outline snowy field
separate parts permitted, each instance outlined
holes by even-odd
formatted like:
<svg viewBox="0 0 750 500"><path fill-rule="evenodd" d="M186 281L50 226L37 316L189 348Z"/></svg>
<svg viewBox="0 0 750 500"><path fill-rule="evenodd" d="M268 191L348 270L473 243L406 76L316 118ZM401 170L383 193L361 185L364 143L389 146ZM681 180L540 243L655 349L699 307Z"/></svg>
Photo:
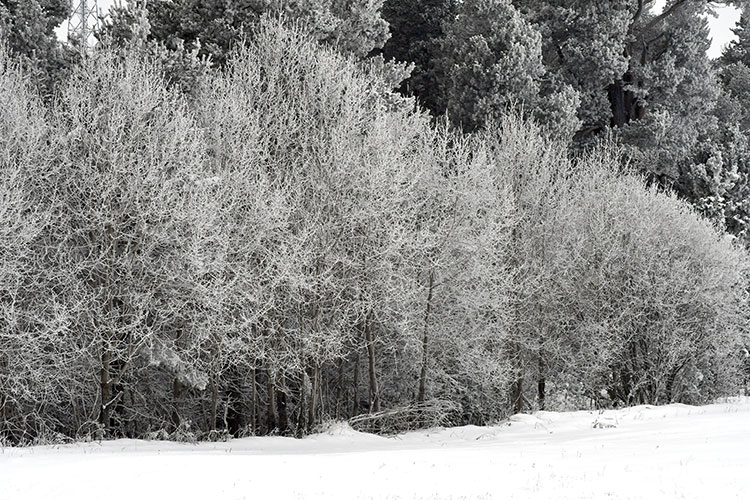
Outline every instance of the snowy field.
<svg viewBox="0 0 750 500"><path fill-rule="evenodd" d="M357 433L340 423L326 432L302 440L274 437L238 439L225 443L189 444L127 440L74 445L0 449L0 500L122 500L343 499L734 499L750 499L750 398L702 407L675 405L660 407L645 406L604 412L540 413L514 416L510 422L492 428L466 427L418 432L387 438Z"/></svg>

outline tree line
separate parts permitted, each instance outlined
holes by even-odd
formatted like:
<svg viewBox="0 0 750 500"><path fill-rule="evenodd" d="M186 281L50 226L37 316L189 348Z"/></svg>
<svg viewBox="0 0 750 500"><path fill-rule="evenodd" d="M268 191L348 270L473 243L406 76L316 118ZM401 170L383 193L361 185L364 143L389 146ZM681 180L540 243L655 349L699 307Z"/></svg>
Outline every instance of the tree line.
<svg viewBox="0 0 750 500"><path fill-rule="evenodd" d="M343 33L357 23L325 23L332 32L315 31L304 18L259 16L241 44L228 45L220 63L199 53L222 48L202 36L171 45L153 38L159 17L140 7L124 32L128 43L110 41L72 66L50 94L37 72L10 44L0 51L0 166L2 170L0 239L0 440L9 443L125 436L217 439L228 435L303 434L331 419L353 419L383 431L383 413L409 415L408 425L487 423L529 408L561 409L678 401L697 403L737 391L743 382L747 334L747 256L742 241L654 180L617 137L572 149L570 133L543 119L542 104L566 101L542 92L525 107L508 98L483 117L481 127L426 112L410 96L396 91L405 68L367 50L343 50L336 40L362 40ZM490 102L456 107L474 117L496 105ZM519 14L509 14L514 33L533 25Z"/></svg>

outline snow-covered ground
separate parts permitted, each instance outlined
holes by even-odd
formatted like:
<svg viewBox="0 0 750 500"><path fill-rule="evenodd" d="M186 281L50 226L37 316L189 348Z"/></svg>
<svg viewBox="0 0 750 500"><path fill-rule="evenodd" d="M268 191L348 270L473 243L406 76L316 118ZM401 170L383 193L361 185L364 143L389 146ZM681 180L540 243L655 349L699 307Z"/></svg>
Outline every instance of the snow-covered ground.
<svg viewBox="0 0 750 500"><path fill-rule="evenodd" d="M417 432L389 438L357 433L343 424L334 425L327 432L299 440L276 437L238 439L223 443L189 444L127 440L72 445L0 449L0 500L116 500L349 499L750 499L750 398L742 398L704 407L673 405L662 407L643 406L621 410L564 413L546 412L515 416L507 423L494 427L465 427Z"/></svg>

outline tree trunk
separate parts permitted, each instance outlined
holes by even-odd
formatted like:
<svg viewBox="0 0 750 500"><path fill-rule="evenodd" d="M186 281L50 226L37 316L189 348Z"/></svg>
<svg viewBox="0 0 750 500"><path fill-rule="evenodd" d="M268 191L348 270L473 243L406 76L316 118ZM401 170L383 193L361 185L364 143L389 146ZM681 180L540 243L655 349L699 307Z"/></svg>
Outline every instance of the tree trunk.
<svg viewBox="0 0 750 500"><path fill-rule="evenodd" d="M374 341L374 336L370 319L371 313L368 312L365 319L365 323L364 327L366 340L367 344L368 360L369 390L370 392L370 412L380 412L380 404L378 386L375 367L376 359Z"/></svg>
<svg viewBox="0 0 750 500"><path fill-rule="evenodd" d="M279 433L283 435L287 434L288 428L288 420L287 407L286 394L283 390L278 390L276 396L277 405L278 413L278 425Z"/></svg>
<svg viewBox="0 0 750 500"><path fill-rule="evenodd" d="M276 395L275 388L270 370L267 375L267 391L268 395L267 412L266 420L267 432L270 433L275 429L277 429L277 418Z"/></svg>
<svg viewBox="0 0 750 500"><path fill-rule="evenodd" d="M428 357L428 346L429 324L433 296L434 284L434 269L430 269L429 277L428 294L425 312L422 348L423 347L422 359L417 400L419 402L424 402L425 398L425 392Z"/></svg>
<svg viewBox="0 0 750 500"><path fill-rule="evenodd" d="M620 127L632 121L643 118L645 114L645 109L635 93L627 88L632 82L632 76L629 72L624 75L622 79L610 84L608 90L610 104L612 113L611 118L611 125L614 127Z"/></svg>
<svg viewBox="0 0 750 500"><path fill-rule="evenodd" d="M519 345L514 342L511 346L513 357L516 367L515 379L512 381L510 391L510 405L514 414L521 413L523 409L524 375L524 368L521 357L521 349Z"/></svg>
<svg viewBox="0 0 750 500"><path fill-rule="evenodd" d="M539 371L537 385L538 400L539 410L545 410L546 402L546 382L545 375L546 367L543 359L540 355L539 362Z"/></svg>
<svg viewBox="0 0 750 500"><path fill-rule="evenodd" d="M611 125L614 127L620 127L626 124L629 120L625 102L625 93L622 82L619 81L610 85L608 91L612 114L611 119Z"/></svg>
<svg viewBox="0 0 750 500"><path fill-rule="evenodd" d="M105 435L108 432L110 424L110 403L112 399L111 390L110 370L111 358L111 353L107 348L103 347L103 351L101 357L100 380L100 389L101 405L99 418L99 422L104 428Z"/></svg>
<svg viewBox="0 0 750 500"><path fill-rule="evenodd" d="M10 425L8 425L8 402L7 398L4 394L0 394L0 438L5 437Z"/></svg>
<svg viewBox="0 0 750 500"><path fill-rule="evenodd" d="M316 418L318 394L318 389L320 382L320 367L316 364L312 367L311 382L310 400L308 404L308 417L307 422L308 430L314 426L316 422Z"/></svg>
<svg viewBox="0 0 750 500"><path fill-rule="evenodd" d="M178 408L183 389L181 382L177 378L173 378L173 388L172 386L173 397L171 417L172 423L176 430L180 425L180 418Z"/></svg>
<svg viewBox="0 0 750 500"><path fill-rule="evenodd" d="M238 435L240 430L246 425L246 416L244 385L241 379L234 375L227 390L227 403L225 406L224 418L226 430L233 436Z"/></svg>
<svg viewBox="0 0 750 500"><path fill-rule="evenodd" d="M675 400L675 386L678 374L684 367L688 363L685 361L670 371L667 377L666 382L666 390L668 399L667 403L680 402Z"/></svg>
<svg viewBox="0 0 750 500"><path fill-rule="evenodd" d="M359 374L360 356L359 352L356 353L354 364L353 387L353 395L351 416L355 416L358 414L359 406L359 395L358 391L359 379Z"/></svg>
<svg viewBox="0 0 750 500"><path fill-rule="evenodd" d="M342 393L344 385L344 360L342 357L339 361L338 380L336 388L336 402L335 417L337 420L341 418L341 413L340 415L341 407L341 403Z"/></svg>
<svg viewBox="0 0 750 500"><path fill-rule="evenodd" d="M514 413L521 413L523 409L523 374L519 373L516 377L516 379L512 382L510 394L511 398L511 407Z"/></svg>
<svg viewBox="0 0 750 500"><path fill-rule="evenodd" d="M251 431L253 435L256 435L257 430L257 372L254 367L251 371L251 412L250 419Z"/></svg>
<svg viewBox="0 0 750 500"><path fill-rule="evenodd" d="M522 350L520 345L516 341L512 341L509 346L509 351L511 355L511 360L515 369L513 374L514 378L510 384L509 397L509 401L510 407L513 413L521 413L523 409L524 379L524 364L522 358Z"/></svg>
<svg viewBox="0 0 750 500"><path fill-rule="evenodd" d="M217 415L218 401L218 388L215 374L212 374L210 383L211 397L209 424L210 430L216 430Z"/></svg>

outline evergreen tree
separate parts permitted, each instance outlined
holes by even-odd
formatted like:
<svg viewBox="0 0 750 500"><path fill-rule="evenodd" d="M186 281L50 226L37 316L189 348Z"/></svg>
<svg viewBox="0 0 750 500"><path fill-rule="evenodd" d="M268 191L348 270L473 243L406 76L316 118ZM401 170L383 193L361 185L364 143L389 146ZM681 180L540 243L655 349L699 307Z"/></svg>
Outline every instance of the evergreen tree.
<svg viewBox="0 0 750 500"><path fill-rule="evenodd" d="M391 35L381 51L385 59L414 64L410 78L403 82L399 90L403 94L416 96L425 107L435 114L442 114L445 110L439 98L439 89L441 76L437 62L440 52L440 42L444 34L444 26L452 21L456 13L458 2L454 0L386 0L383 5L383 18L389 23Z"/></svg>
<svg viewBox="0 0 750 500"><path fill-rule="evenodd" d="M633 16L625 1L590 2L583 0L513 0L514 4L524 16L541 33L543 58L546 69L560 81L570 85L580 94L580 105L576 111L583 125L579 134L586 134L603 129L610 123L611 108L607 88L622 79L628 68L628 60L625 43L628 36L628 24Z"/></svg>
<svg viewBox="0 0 750 500"><path fill-rule="evenodd" d="M750 243L749 237L750 223L750 103L750 29L750 19L744 14L734 31L738 38L729 44L716 64L721 83L721 90L715 111L719 129L717 140L725 164L731 165L732 183L716 196L706 199L706 205L722 215L727 230L741 238L746 244Z"/></svg>
<svg viewBox="0 0 750 500"><path fill-rule="evenodd" d="M0 41L6 44L12 55L34 70L36 83L45 94L49 94L55 83L69 66L72 54L66 51L57 39L54 31L68 16L70 5L69 0L20 0L0 3Z"/></svg>
<svg viewBox="0 0 750 500"><path fill-rule="evenodd" d="M694 73L690 78L712 77L700 74L698 66L705 65L705 54L697 48L707 43L708 31L700 25L716 3L705 0L670 0L659 14L653 11L654 0L610 0L599 2L580 0L513 0L514 4L542 34L544 64L547 69L579 92L582 100L577 114L583 123L577 137L584 140L610 127L621 127L645 117L658 100L656 94L638 72L643 66L674 65L676 82L659 82L675 90L687 73ZM739 5L743 2L718 2ZM699 61L690 61L690 57L697 57ZM688 23L691 27L685 28L681 23Z"/></svg>
<svg viewBox="0 0 750 500"><path fill-rule="evenodd" d="M687 7L669 19L661 37L644 48L640 57L631 61L629 74L638 84L634 91L642 109L642 118L622 123L620 130L622 139L631 149L640 166L653 178L665 184L670 184L687 197L694 200L711 190L712 179L715 172L708 171L722 166L708 164L713 153L711 142L717 131L717 120L713 113L719 94L717 76L706 54L710 44L707 21L691 8Z"/></svg>
<svg viewBox="0 0 750 500"><path fill-rule="evenodd" d="M337 45L343 52L363 57L376 48L382 47L388 37L387 24L380 16L381 0L307 0L299 1L277 0L262 0L250 2L215 0L204 1L190 0L178 0L167 2L156 0L145 0L114 8L111 20L103 31L116 43L126 43L132 40L134 29L140 22L141 14L145 9L149 25L147 40L161 43L171 50L197 51L200 57L209 57L213 64L223 66L233 45L250 35L253 28L264 14L281 15L304 24L320 42Z"/></svg>
<svg viewBox="0 0 750 500"><path fill-rule="evenodd" d="M587 147L604 133L612 133L628 150L637 167L653 181L672 188L696 206L703 214L725 223L736 233L744 216L734 192L744 193L742 174L746 139L732 123L733 118L744 121L740 95L744 70L736 65L747 53L748 42L742 41L732 45L723 59L723 65L735 64L733 70L722 70L722 80L734 90L719 92L719 75L706 55L710 42L706 17L716 3L703 0L670 0L659 13L653 10L654 0L612 0L601 2L578 0L513 0L513 4L542 35L542 54L545 70L557 82L569 84L581 98L576 113L582 124L575 137L577 147ZM744 19L737 31L741 38L747 23ZM745 2L719 2L741 6Z"/></svg>
<svg viewBox="0 0 750 500"><path fill-rule="evenodd" d="M732 30L737 37L737 39L733 41L727 46L723 52L719 62L724 66L741 62L747 66L750 66L750 18L749 13L743 13L737 25Z"/></svg>
<svg viewBox="0 0 750 500"><path fill-rule="evenodd" d="M443 57L441 61L444 84L442 98L450 119L469 131L475 130L498 118L512 108L520 108L549 125L553 132L568 136L578 125L574 115L578 102L577 94L567 85L552 86L542 60L542 41L539 32L525 20L509 0L467 0L459 6L456 20L447 27L442 46ZM554 122L548 118L555 116Z"/></svg>
<svg viewBox="0 0 750 500"><path fill-rule="evenodd" d="M451 120L471 132L503 114L512 104L524 102L534 103L540 90L539 82L544 72L541 57L541 36L521 16L508 0L466 0L459 8L456 21L448 28L443 44L446 79L444 96L446 109Z"/></svg>

